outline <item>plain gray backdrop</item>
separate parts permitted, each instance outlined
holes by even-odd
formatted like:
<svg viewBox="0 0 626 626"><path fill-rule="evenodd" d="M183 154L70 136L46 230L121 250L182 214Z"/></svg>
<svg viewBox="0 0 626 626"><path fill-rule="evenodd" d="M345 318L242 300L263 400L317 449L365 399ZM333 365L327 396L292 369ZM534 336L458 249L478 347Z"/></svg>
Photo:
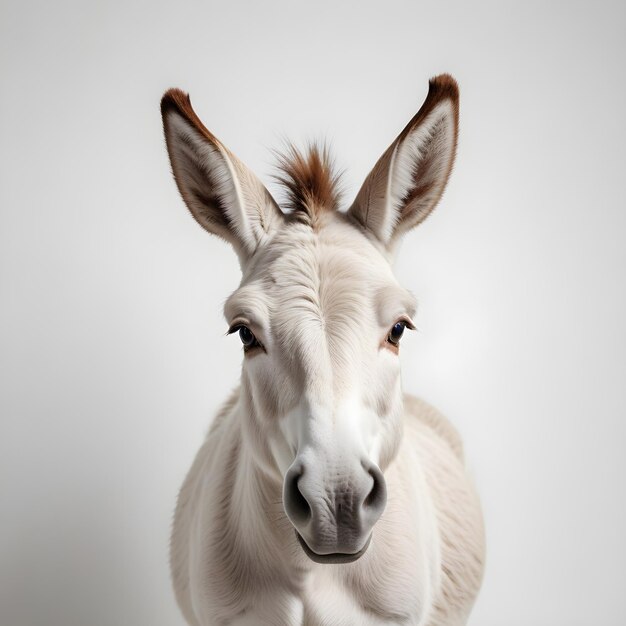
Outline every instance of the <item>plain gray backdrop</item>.
<svg viewBox="0 0 626 626"><path fill-rule="evenodd" d="M446 71L455 75L461 87L461 129L457 163L444 199L431 217L406 238L395 266L401 281L418 296L420 332L406 337L402 353L404 387L442 409L463 433L470 468L483 498L489 556L483 588L470 623L474 626L620 626L626 623L625 539L626 347L625 67L624 4L616 2L152 2L2 2L0 18L0 209L0 407L0 623L4 626L170 626L182 624L170 586L167 560L169 527L177 490L218 406L238 381L241 353L236 337L226 337L221 304L238 283L238 261L227 245L201 230L185 210L169 171L158 105L166 87L185 88L206 125L279 195L271 180L272 152L285 136L297 141L327 136L345 173L347 204L374 162L422 103L430 76Z"/></svg>

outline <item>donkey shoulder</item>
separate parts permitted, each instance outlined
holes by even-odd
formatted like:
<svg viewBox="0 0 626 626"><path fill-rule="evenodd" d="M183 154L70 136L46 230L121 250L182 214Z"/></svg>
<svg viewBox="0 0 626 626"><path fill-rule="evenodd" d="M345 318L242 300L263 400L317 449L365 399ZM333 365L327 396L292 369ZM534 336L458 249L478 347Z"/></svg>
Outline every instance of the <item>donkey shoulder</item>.
<svg viewBox="0 0 626 626"><path fill-rule="evenodd" d="M447 418L435 408L423 400L409 394L404 394L404 405L406 413L419 421L447 443L458 458L462 463L464 460L464 456L462 440L457 430Z"/></svg>

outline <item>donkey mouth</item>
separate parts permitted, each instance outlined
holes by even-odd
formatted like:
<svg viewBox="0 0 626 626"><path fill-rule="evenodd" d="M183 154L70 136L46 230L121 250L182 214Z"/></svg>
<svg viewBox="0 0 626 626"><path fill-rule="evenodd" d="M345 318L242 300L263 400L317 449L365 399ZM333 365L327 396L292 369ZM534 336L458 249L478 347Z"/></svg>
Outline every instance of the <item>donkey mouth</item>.
<svg viewBox="0 0 626 626"><path fill-rule="evenodd" d="M319 554L313 551L299 533L295 531L298 540L303 550L308 557L315 562L323 564L342 564L354 562L360 558L367 551L372 537L371 532L364 545L358 552L352 553L341 553L341 552L325 554Z"/></svg>

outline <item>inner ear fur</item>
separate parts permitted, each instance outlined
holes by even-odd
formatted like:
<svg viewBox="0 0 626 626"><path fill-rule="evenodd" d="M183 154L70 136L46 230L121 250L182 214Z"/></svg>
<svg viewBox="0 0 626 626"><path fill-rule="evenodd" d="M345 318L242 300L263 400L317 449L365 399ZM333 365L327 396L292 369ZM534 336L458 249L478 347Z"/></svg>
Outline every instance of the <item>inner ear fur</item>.
<svg viewBox="0 0 626 626"><path fill-rule="evenodd" d="M240 254L251 254L272 231L282 223L282 213L268 191L253 173L226 148L204 125L193 109L188 95L179 89L169 89L161 99L161 110L167 147L174 178L183 199L193 216L202 227L230 242Z"/></svg>
<svg viewBox="0 0 626 626"><path fill-rule="evenodd" d="M435 207L443 193L453 165L457 147L459 108L459 92L457 83L450 75L444 74L430 80L428 94L421 108L377 162L365 181L348 213L364 228L371 232L387 247L392 247L398 237L424 220Z"/></svg>

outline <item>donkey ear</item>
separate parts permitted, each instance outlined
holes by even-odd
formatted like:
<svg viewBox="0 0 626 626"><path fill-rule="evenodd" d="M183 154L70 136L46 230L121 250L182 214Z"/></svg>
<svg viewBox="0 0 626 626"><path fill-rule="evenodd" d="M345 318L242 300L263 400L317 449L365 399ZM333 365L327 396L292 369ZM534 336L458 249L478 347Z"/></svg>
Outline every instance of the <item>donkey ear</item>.
<svg viewBox="0 0 626 626"><path fill-rule="evenodd" d="M372 232L385 246L392 249L399 236L423 221L435 207L443 192L453 165L457 143L459 94L457 83L451 76L444 74L430 80L427 98L419 111L382 156L366 179L349 211L350 215L365 228Z"/></svg>
<svg viewBox="0 0 626 626"><path fill-rule="evenodd" d="M193 109L188 95L177 89L171 89L162 97L161 110L167 147L174 176L179 190L194 218L208 231L220 236L232 244L240 256L249 256L283 221L283 215L273 198L257 177L223 146L215 136L205 128Z"/></svg>

